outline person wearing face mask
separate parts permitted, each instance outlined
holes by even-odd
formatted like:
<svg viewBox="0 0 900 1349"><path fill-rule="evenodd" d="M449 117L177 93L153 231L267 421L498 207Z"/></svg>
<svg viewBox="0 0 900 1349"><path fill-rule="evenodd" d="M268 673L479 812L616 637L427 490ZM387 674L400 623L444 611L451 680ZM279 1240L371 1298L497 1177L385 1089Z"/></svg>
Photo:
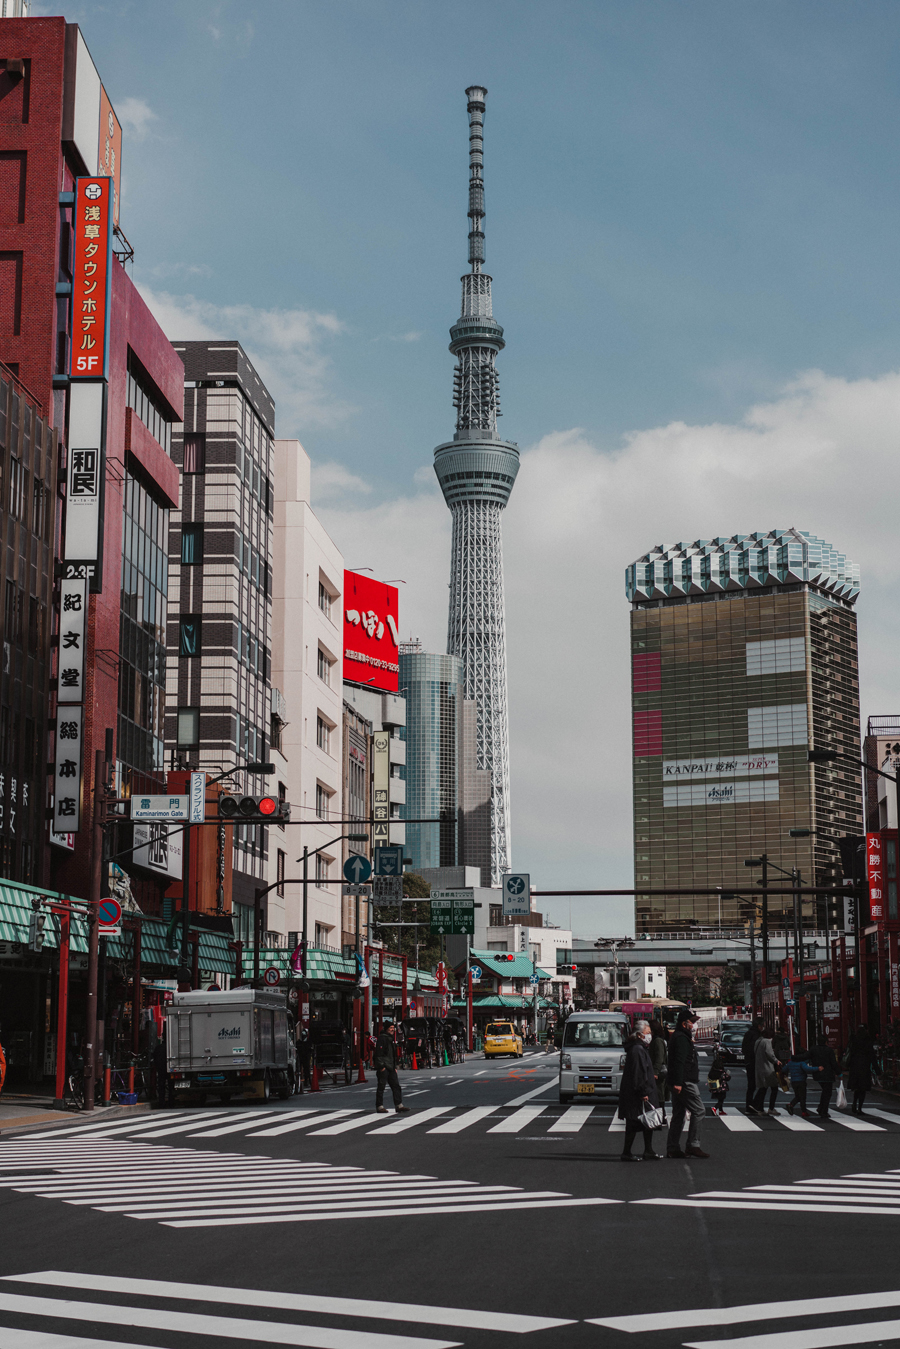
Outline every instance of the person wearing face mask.
<svg viewBox="0 0 900 1349"><path fill-rule="evenodd" d="M643 1125L640 1118L646 1110L660 1106L658 1089L648 1048L652 1038L649 1023L640 1019L635 1024L634 1033L626 1039L626 1058L619 1097L618 1116L625 1121L625 1137L621 1160L631 1162L646 1160L663 1160L652 1148L652 1131ZM642 1156L632 1154L632 1146L638 1131L643 1133L644 1150Z"/></svg>

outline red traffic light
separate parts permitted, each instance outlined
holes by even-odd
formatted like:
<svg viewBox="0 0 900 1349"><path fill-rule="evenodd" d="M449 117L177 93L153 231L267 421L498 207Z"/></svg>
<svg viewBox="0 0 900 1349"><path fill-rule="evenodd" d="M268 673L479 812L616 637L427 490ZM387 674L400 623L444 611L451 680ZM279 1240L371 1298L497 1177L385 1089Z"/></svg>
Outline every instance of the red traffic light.
<svg viewBox="0 0 900 1349"><path fill-rule="evenodd" d="M287 803L280 803L277 797L267 796L256 798L249 796L237 797L230 795L221 795L218 802L218 814L220 818L240 820L257 819L270 819L277 817L284 819L290 819L290 809Z"/></svg>
<svg viewBox="0 0 900 1349"><path fill-rule="evenodd" d="M508 953L499 953L496 958L498 962L509 962L515 960L515 955Z"/></svg>
<svg viewBox="0 0 900 1349"><path fill-rule="evenodd" d="M577 965L562 965L557 967L557 974L574 975L577 973Z"/></svg>
<svg viewBox="0 0 900 1349"><path fill-rule="evenodd" d="M258 804L258 809L259 813L265 816L270 816L276 814L278 809L278 803L276 799L270 796L266 796L259 799Z"/></svg>

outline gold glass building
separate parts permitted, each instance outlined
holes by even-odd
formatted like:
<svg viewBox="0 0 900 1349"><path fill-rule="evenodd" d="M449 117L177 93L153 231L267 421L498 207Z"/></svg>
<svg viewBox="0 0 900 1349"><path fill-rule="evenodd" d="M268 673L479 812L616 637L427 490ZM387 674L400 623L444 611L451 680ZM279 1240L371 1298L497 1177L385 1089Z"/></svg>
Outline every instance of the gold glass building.
<svg viewBox="0 0 900 1349"><path fill-rule="evenodd" d="M859 567L816 536L792 529L654 548L626 570L626 592L631 605L635 889L724 889L727 897L667 894L636 896L637 933L742 925L741 899L759 899L759 871L745 868L745 859L769 855L769 886L791 885L776 868L799 869L804 884L833 882L839 873L838 836L862 829L860 774L850 765L809 765L807 749L828 746L859 756L860 730L855 602L859 591ZM770 896L770 926L780 928L791 901ZM805 925L820 926L816 904L804 904ZM813 829L809 838L790 838L790 829Z"/></svg>

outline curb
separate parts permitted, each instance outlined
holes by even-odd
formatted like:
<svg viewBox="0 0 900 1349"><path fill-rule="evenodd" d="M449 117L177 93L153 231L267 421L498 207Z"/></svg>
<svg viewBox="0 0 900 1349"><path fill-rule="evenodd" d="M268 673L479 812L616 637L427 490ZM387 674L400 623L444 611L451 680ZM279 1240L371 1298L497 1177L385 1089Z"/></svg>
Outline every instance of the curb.
<svg viewBox="0 0 900 1349"><path fill-rule="evenodd" d="M96 1107L94 1112L76 1111L59 1111L49 1110L40 1115L25 1117L7 1121L0 1118L0 1135L6 1135L21 1129L32 1129L36 1126L61 1127L89 1114L93 1114L95 1118L94 1122L100 1124L100 1116L104 1120L116 1120L134 1114L150 1113L151 1108L149 1103L142 1103L134 1106Z"/></svg>

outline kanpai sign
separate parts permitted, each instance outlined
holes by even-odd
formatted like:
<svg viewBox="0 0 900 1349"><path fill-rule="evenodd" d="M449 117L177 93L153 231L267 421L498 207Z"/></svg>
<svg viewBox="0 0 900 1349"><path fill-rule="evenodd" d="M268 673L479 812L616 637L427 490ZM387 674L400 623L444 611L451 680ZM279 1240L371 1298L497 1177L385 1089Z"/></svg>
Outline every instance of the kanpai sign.
<svg viewBox="0 0 900 1349"><path fill-rule="evenodd" d="M396 692L399 687L399 632L397 588L347 570L344 579L344 655L343 680L390 692Z"/></svg>
<svg viewBox="0 0 900 1349"><path fill-rule="evenodd" d="M74 244L72 298L72 335L69 374L72 379L106 379L108 371L109 320L109 291L111 278L112 218L112 179L105 177L77 179L73 215Z"/></svg>

